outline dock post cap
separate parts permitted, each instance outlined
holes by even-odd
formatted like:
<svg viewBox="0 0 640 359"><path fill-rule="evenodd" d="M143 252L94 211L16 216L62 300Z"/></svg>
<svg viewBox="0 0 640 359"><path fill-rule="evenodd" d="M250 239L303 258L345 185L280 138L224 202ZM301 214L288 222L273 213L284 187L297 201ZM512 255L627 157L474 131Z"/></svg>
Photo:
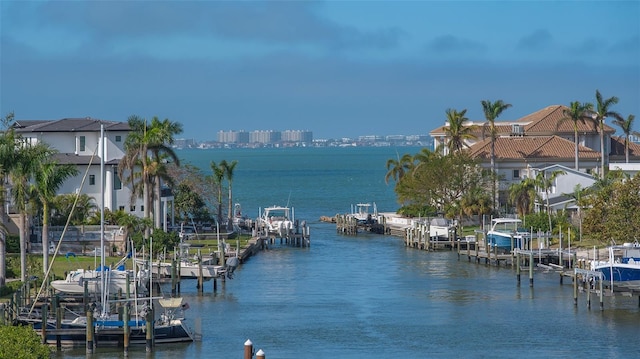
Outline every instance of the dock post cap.
<svg viewBox="0 0 640 359"><path fill-rule="evenodd" d="M253 344L250 339L246 339L248 340L243 344L246 346L251 346Z"/></svg>
<svg viewBox="0 0 640 359"><path fill-rule="evenodd" d="M264 356L265 354L263 350L261 349L259 349L257 353L256 351L256 356Z"/></svg>

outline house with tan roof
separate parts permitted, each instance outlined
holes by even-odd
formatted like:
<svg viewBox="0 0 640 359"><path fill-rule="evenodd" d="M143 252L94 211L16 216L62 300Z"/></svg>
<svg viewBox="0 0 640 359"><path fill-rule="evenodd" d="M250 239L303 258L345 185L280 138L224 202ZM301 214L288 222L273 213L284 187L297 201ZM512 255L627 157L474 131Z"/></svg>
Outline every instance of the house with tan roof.
<svg viewBox="0 0 640 359"><path fill-rule="evenodd" d="M534 178L539 171L549 171L556 166L572 170L565 175L557 177L549 197L559 197L564 193L557 190L581 181L583 177L592 177L598 173L601 164L600 137L597 126L591 121L577 122L579 168L575 170L574 122L570 120L560 121L564 116L563 111L568 107L554 104L514 121L496 121L495 125L498 133L495 143L495 160L496 170L499 177L499 201L502 206L506 204L508 196L507 190L511 184L520 182L523 178ZM484 121L470 122L466 125L475 126L474 134L477 139L465 141L471 156L480 160L483 167L490 168L491 141L488 134L483 134ZM604 127L605 165L609 169L610 161L625 162L624 139L614 136L616 130L605 123ZM429 132L434 141L434 148L447 148L446 124ZM640 162L640 145L631 142L630 147L630 161Z"/></svg>

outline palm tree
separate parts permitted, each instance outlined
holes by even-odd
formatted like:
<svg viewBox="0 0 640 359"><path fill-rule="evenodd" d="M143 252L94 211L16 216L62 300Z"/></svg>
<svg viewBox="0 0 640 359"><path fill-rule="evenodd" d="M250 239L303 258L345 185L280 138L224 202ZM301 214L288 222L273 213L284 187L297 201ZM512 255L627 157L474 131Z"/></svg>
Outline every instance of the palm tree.
<svg viewBox="0 0 640 359"><path fill-rule="evenodd" d="M225 170L223 164L217 165L215 161L211 161L210 166L213 172L213 183L216 188L217 192L217 222L220 226L222 219L222 181L225 175Z"/></svg>
<svg viewBox="0 0 640 359"><path fill-rule="evenodd" d="M531 178L526 178L518 183L511 184L509 188L509 200L515 205L517 213L521 216L529 214L533 209L535 200L537 197L535 181Z"/></svg>
<svg viewBox="0 0 640 359"><path fill-rule="evenodd" d="M495 143L497 136L497 129L495 125L495 120L500 116L503 111L512 106L511 104L507 104L500 100L493 102L486 100L481 101L486 122L483 126L483 134L488 130L490 135L491 145L490 158L491 170L494 176L494 180L492 188L492 198L495 209L496 207L497 200L496 193L497 179L495 165Z"/></svg>
<svg viewBox="0 0 640 359"><path fill-rule="evenodd" d="M232 202L232 186L234 170L237 164L236 160L231 161L230 163L223 160L220 165L223 167L225 176L228 182L228 225L231 229L233 225L233 220L232 218L233 214L232 207L233 203Z"/></svg>
<svg viewBox="0 0 640 359"><path fill-rule="evenodd" d="M392 159L387 160L386 167L388 171L385 176L385 182L387 185L392 178L396 182L400 181L407 171L410 169L413 162L413 157L409 154L405 154L400 158L399 156L397 160L392 158Z"/></svg>
<svg viewBox="0 0 640 359"><path fill-rule="evenodd" d="M582 188L581 184L576 184L572 193L566 194L565 195L573 199L578 209L577 213L579 222L579 239L581 242L582 236L582 209L585 204L586 190L588 189Z"/></svg>
<svg viewBox="0 0 640 359"><path fill-rule="evenodd" d="M619 99L614 96L604 100L602 96L598 90L596 90L596 103L595 110L591 113L592 119L599 130L600 136L601 160L601 171L600 176L604 179L605 171L605 152L604 129L604 122L607 117L614 117L614 120L623 120L621 115L616 112L610 110L611 106L618 103Z"/></svg>
<svg viewBox="0 0 640 359"><path fill-rule="evenodd" d="M35 182L34 191L42 207L42 235L43 257L43 270L46 275L49 264L48 259L49 251L49 243L48 238L49 234L50 208L57 191L67 178L77 175L78 170L74 165L68 164L59 164L55 161L43 162L38 171L35 172Z"/></svg>
<svg viewBox="0 0 640 359"><path fill-rule="evenodd" d="M563 110L563 117L558 121L557 125L558 127L563 123L567 121L572 121L573 123L574 134L575 154L575 170L579 170L579 161L578 122L585 124L587 119L590 119L589 115L593 109L593 105L589 103L582 103L575 101L570 103L570 107Z"/></svg>
<svg viewBox="0 0 640 359"><path fill-rule="evenodd" d="M128 124L131 130L124 144L125 150L125 154L120 164L120 173L124 174L126 170L130 174L122 179L139 189L132 191L132 202L134 202L136 194L143 196L144 212L143 218L151 219L150 209L151 203L151 197L150 188L152 184L153 175L151 174L152 166L154 162L153 158L149 158L149 151L152 151L152 155L162 153L173 155L176 160L177 157L168 144L173 141L172 134L181 132L181 124L172 123L168 120L160 121L154 117L150 126L146 120L134 115L129 117ZM150 231L150 227L145 227L145 237L149 237Z"/></svg>
<svg viewBox="0 0 640 359"><path fill-rule="evenodd" d="M468 147L465 140L477 139L473 132L477 126L466 126L466 122L470 120L465 115L468 109L465 109L459 112L454 109L447 109L446 111L448 126L445 126L444 130L446 137L448 140L446 144L450 154L451 153L462 150L465 146Z"/></svg>
<svg viewBox="0 0 640 359"><path fill-rule="evenodd" d="M549 198L550 194L549 193L550 189L554 186L556 178L561 175L565 175L567 172L560 170L556 170L551 172L547 177L546 171L542 171L538 172L535 178L534 183L539 189L545 193L547 211L549 223L549 230L552 231L551 215L551 211Z"/></svg>
<svg viewBox="0 0 640 359"><path fill-rule="evenodd" d="M175 152L171 147L174 142L174 135L180 134L183 130L181 124L173 122L167 119L160 121L157 117L153 117L150 126L153 131L157 131L156 143L150 143L150 149L152 154L151 158L153 162L153 173L150 173L154 186L154 205L155 227L160 229L161 225L161 220L160 216L161 210L161 178L171 184L170 178L167 174L165 166L169 159L178 166L180 166L180 162L178 157Z"/></svg>
<svg viewBox="0 0 640 359"><path fill-rule="evenodd" d="M29 184L42 165L51 155L53 151L46 145L40 142L32 146L28 145L19 147L15 157L15 164L10 173L11 181L13 185L12 190L14 205L19 214L19 229L21 260L21 281L26 281L27 275L26 271L27 267L26 257L27 249L27 214L28 208L27 203L34 198L33 187Z"/></svg>
<svg viewBox="0 0 640 359"><path fill-rule="evenodd" d="M623 132L625 137L624 141L625 147L625 157L626 163L629 163L629 140L631 135L640 136L640 133L632 130L633 122L635 118L634 114L629 114L626 120L614 119L613 123L620 127Z"/></svg>
<svg viewBox="0 0 640 359"><path fill-rule="evenodd" d="M6 190L5 183L7 183L7 177L15 164L16 145L16 135L12 126L14 118L14 114L10 113L0 120L2 127L2 131L0 134L0 287L6 284L6 262L5 258L6 252L6 241L7 231L5 223L6 216L4 203L6 203Z"/></svg>

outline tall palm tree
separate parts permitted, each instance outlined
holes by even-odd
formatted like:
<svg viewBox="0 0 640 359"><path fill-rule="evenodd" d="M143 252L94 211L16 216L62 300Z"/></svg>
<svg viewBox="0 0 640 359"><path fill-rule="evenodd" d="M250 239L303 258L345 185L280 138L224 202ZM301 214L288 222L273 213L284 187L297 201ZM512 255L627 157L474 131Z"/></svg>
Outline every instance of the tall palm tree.
<svg viewBox="0 0 640 359"><path fill-rule="evenodd" d="M219 166L215 161L211 161L210 166L213 172L213 183L216 188L213 189L217 191L217 222L220 226L222 219L222 182L225 175L225 171L222 162Z"/></svg>
<svg viewBox="0 0 640 359"><path fill-rule="evenodd" d="M535 178L534 183L539 189L545 193L546 203L549 225L549 230L552 231L551 214L550 202L549 198L550 194L549 191L554 186L556 178L561 175L565 175L567 172L560 170L555 170L547 175L546 171L542 171L538 172Z"/></svg>
<svg viewBox="0 0 640 359"><path fill-rule="evenodd" d="M16 135L13 128L14 114L10 113L0 120L0 125L2 125L2 132L0 132L0 287L6 284L6 237L8 233L5 220L6 216L4 203L6 203L6 190L5 183L7 183L7 176L15 165L16 143Z"/></svg>
<svg viewBox="0 0 640 359"><path fill-rule="evenodd" d="M26 257L27 249L27 214L28 208L27 204L35 195L29 182L34 178L36 172L40 170L41 165L51 156L52 150L41 142L34 145L26 145L18 147L15 158L15 164L10 173L11 181L13 185L12 190L14 205L19 214L19 229L21 260L21 281L26 281L27 275L26 271L27 267Z"/></svg>
<svg viewBox="0 0 640 359"><path fill-rule="evenodd" d="M153 157L149 157L151 151L157 153L173 153L177 160L177 157L168 144L173 141L172 134L181 132L181 125L172 123L168 120L160 121L155 117L149 125L146 120L134 115L129 117L128 122L131 131L127 137L124 145L125 149L125 154L120 164L120 173L128 172L128 176L123 176L123 181L128 182L135 187L137 183L142 186L141 190L132 191L132 203L135 199L135 195L142 195L144 207L144 218L151 220L151 189L153 176L151 173L153 162ZM145 237L148 237L150 233L150 227L145 227Z"/></svg>
<svg viewBox="0 0 640 359"><path fill-rule="evenodd" d="M585 206L586 192L587 189L582 187L580 184L575 184L574 188L572 193L564 194L574 200L578 210L577 211L579 223L579 242L582 238L582 208Z"/></svg>
<svg viewBox="0 0 640 359"><path fill-rule="evenodd" d="M228 182L228 228L232 228L233 224L233 213L232 209L233 204L232 199L232 184L233 180L234 170L237 164L236 160L229 162L222 160L221 164L224 170L225 177Z"/></svg>
<svg viewBox="0 0 640 359"><path fill-rule="evenodd" d="M496 195L497 193L497 176L495 166L495 143L497 136L497 129L495 125L495 120L501 115L503 111L512 106L511 104L504 103L501 99L494 102L487 100L482 100L481 103L486 121L483 127L483 136L486 131L489 132L491 143L490 159L491 169L494 179L492 189L492 197L495 210L497 201Z"/></svg>
<svg viewBox="0 0 640 359"><path fill-rule="evenodd" d="M640 136L640 133L632 130L633 122L635 118L634 114L629 114L626 120L614 119L613 123L620 127L624 134L625 138L624 137L625 151L625 157L626 163L629 163L629 144L630 136L632 135L636 136Z"/></svg>
<svg viewBox="0 0 640 359"><path fill-rule="evenodd" d="M469 120L466 116L467 108L459 112L454 109L447 109L446 113L448 125L444 129L445 135L448 140L446 145L450 153L461 151L464 147L468 147L466 140L476 139L476 137L473 133L477 126L467 126L466 124Z"/></svg>
<svg viewBox="0 0 640 359"><path fill-rule="evenodd" d="M572 121L573 123L574 134L575 154L575 170L579 170L579 152L578 123L581 122L585 125L586 120L590 119L590 115L593 109L593 105L589 103L580 103L579 101L575 101L570 103L570 107L563 110L563 117L558 121L557 125L558 127L563 123L567 121Z"/></svg>
<svg viewBox="0 0 640 359"><path fill-rule="evenodd" d="M153 117L150 126L153 130L151 131L157 131L156 143L150 143L150 149L152 154L151 158L153 162L153 171L150 175L154 185L153 198L154 206L155 228L161 228L161 220L160 216L161 210L161 179L164 179L166 183L169 178L166 174L165 164L170 160L177 166L180 166L179 158L171 146L175 141L174 136L183 132L181 123L172 122L167 119L160 121L157 117Z"/></svg>
<svg viewBox="0 0 640 359"><path fill-rule="evenodd" d="M48 259L49 253L49 235L50 209L56 195L57 191L65 181L67 179L78 174L78 170L74 165L68 164L59 164L54 161L49 161L43 163L35 173L35 186L33 186L34 191L42 207L42 235L43 257L43 270L46 275L49 265Z"/></svg>
<svg viewBox="0 0 640 359"><path fill-rule="evenodd" d="M601 163L600 177L604 179L605 173L605 152L604 129L604 125L606 117L612 117L616 120L623 121L622 117L619 113L609 110L611 106L618 103L619 99L614 96L605 100L597 89L596 92L596 105L594 111L591 113L593 122L597 127L600 134Z"/></svg>

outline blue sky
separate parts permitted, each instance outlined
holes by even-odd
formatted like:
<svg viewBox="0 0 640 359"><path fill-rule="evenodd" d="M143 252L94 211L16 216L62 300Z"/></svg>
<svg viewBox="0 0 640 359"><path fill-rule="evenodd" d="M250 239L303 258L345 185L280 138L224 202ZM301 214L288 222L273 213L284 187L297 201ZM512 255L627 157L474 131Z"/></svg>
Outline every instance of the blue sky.
<svg viewBox="0 0 640 359"><path fill-rule="evenodd" d="M624 116L640 114L640 1L320 1L0 1L0 115L14 112L17 119L54 119L86 116L123 122L131 115L166 118L184 124L183 137L200 140L215 139L219 130L311 130L316 138L354 137L362 135L425 134L444 123L446 108L465 109L470 120L482 121L481 100L502 100L513 105L498 120L513 120L553 104L568 104L572 101L594 102L596 88L606 97L617 96L621 101L612 108Z"/></svg>

